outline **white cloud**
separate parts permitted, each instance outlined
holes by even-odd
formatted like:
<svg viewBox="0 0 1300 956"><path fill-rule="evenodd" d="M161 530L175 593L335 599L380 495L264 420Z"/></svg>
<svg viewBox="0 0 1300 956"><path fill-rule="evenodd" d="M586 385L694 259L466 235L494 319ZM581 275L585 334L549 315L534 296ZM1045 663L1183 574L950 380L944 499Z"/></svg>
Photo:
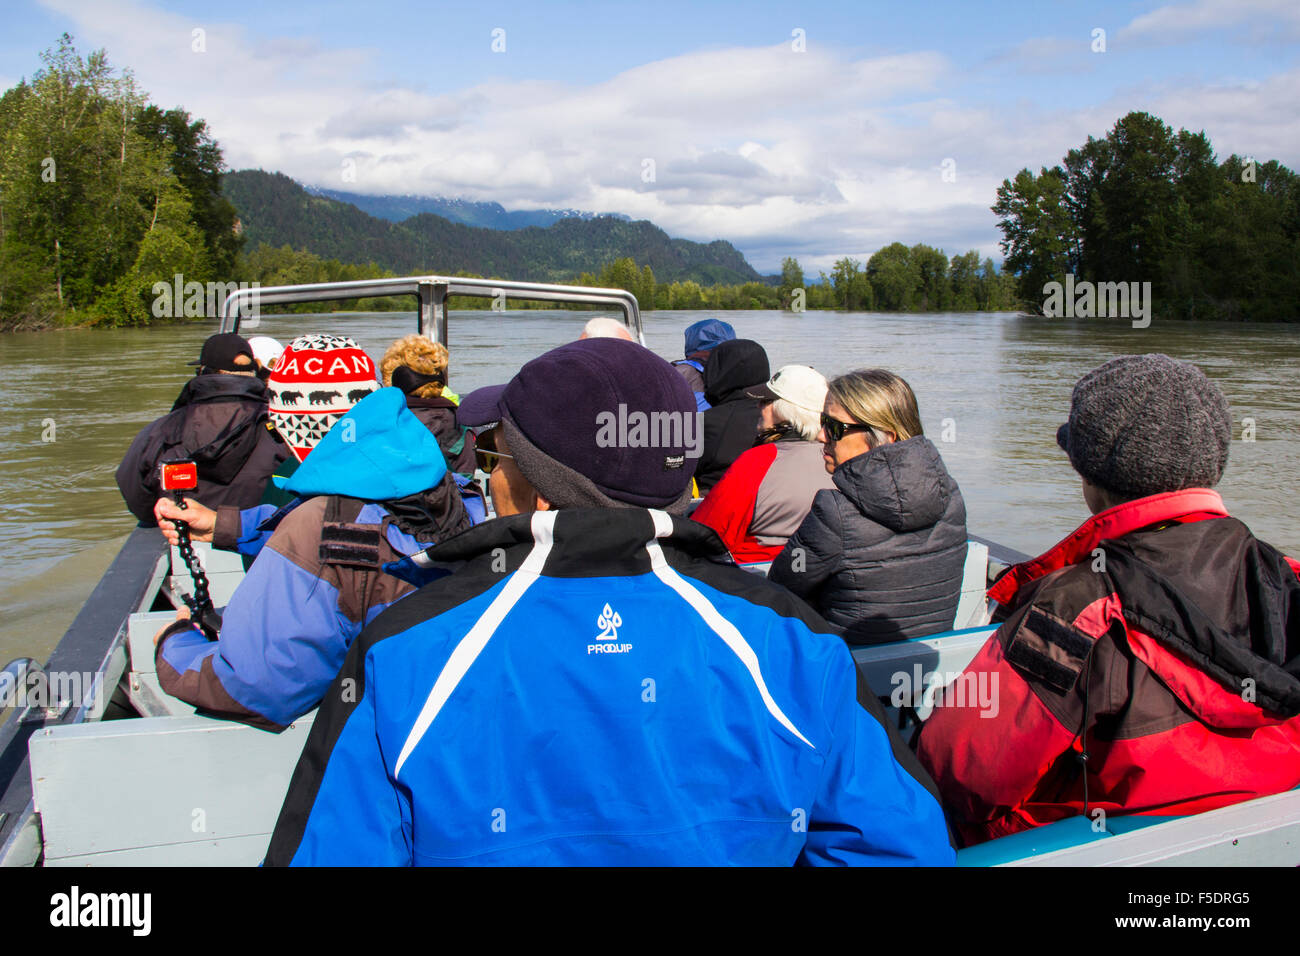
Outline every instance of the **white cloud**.
<svg viewBox="0 0 1300 956"><path fill-rule="evenodd" d="M889 241L926 242L953 254L972 248L1000 259L991 204L1001 181L1023 166L1052 165L1089 135L1101 135L1130 109L1149 109L1173 124L1206 128L1222 154L1234 149L1290 160L1300 138L1296 73L1261 83L1134 90L1089 109L1062 111L1035 101L963 102L951 64L942 54L924 51L857 59L823 48L795 54L788 45L689 53L637 66L588 87L533 79L430 90L371 81L385 69L383 50L323 48L315 39L266 39L235 25L161 12L137 0L42 0L74 21L81 44L106 47L114 64L130 66L157 103L182 106L208 122L232 169L253 166L282 171L308 184L366 193L429 194L498 202L507 208L564 207L649 218L676 237L733 240L761 271L775 271L783 255L798 254L811 274L845 254L862 259ZM1010 60L1023 71L1062 53L1064 41L1032 40L1012 50ZM191 52L193 28L205 28L207 53ZM355 162L356 180L343 181L344 159ZM1224 16L1222 6L1203 0L1193 6ZM943 162L955 162L956 181L943 180Z"/></svg>
<svg viewBox="0 0 1300 956"><path fill-rule="evenodd" d="M1295 36L1300 30L1300 6L1293 0L1193 0L1193 2L1169 4L1137 17L1121 30L1119 36L1124 39L1139 39L1150 42L1174 42L1194 33L1202 33L1230 27L1247 26L1256 37L1275 33L1280 29L1283 35Z"/></svg>

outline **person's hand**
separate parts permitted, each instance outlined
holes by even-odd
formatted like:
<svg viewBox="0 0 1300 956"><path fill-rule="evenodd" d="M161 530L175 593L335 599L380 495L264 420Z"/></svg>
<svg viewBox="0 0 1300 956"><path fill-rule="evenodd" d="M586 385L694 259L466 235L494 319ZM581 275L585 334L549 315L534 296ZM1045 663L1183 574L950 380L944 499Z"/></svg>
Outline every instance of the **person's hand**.
<svg viewBox="0 0 1300 956"><path fill-rule="evenodd" d="M170 545L179 545L179 535L173 523L178 520L186 522L189 526L191 540L197 542L211 542L215 528L216 512L202 505L194 499L184 498L188 508L180 509L171 497L163 497L158 499L154 507L154 513L159 528Z"/></svg>
<svg viewBox="0 0 1300 956"><path fill-rule="evenodd" d="M176 617L176 621L191 620L190 610L186 607L177 608ZM176 622L172 622L159 630L153 637L153 643L156 647L164 633L168 631Z"/></svg>

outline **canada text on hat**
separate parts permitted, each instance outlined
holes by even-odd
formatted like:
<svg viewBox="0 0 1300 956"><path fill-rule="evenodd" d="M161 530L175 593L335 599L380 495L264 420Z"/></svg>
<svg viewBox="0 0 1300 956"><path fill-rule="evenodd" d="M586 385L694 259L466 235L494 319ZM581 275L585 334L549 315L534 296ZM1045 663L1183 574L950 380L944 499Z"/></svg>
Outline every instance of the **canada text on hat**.
<svg viewBox="0 0 1300 956"><path fill-rule="evenodd" d="M352 338L329 335L308 335L296 338L283 352L267 382L268 410L272 424L301 462L331 427L359 401L379 387L373 362Z"/></svg>

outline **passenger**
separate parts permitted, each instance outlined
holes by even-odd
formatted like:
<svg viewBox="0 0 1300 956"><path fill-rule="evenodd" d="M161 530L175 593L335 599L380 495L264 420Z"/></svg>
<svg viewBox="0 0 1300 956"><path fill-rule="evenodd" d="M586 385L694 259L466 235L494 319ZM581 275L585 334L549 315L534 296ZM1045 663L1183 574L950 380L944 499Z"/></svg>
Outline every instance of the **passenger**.
<svg viewBox="0 0 1300 956"><path fill-rule="evenodd" d="M835 487L823 464L818 436L828 386L824 377L809 366L787 364L764 385L748 393L760 400L761 426L759 444L742 454L693 513L691 518L716 530L737 563L772 561L809 512L817 491Z"/></svg>
<svg viewBox="0 0 1300 956"><path fill-rule="evenodd" d="M701 496L707 495L733 462L756 443L761 419L760 400L750 396L750 392L768 380L770 371L767 355L761 345L751 340L737 339L719 344L712 352L705 367L706 396L712 407L702 415L703 446L695 477Z"/></svg>
<svg viewBox="0 0 1300 956"><path fill-rule="evenodd" d="M289 452L268 425L267 396L263 382L256 377L253 354L246 341L235 333L211 335L202 346L196 375L184 385L169 414L146 426L134 439L116 473L117 483L129 510L145 527L154 525L153 505L161 493L159 463L166 460L188 458L196 462L199 482L196 496L214 505L228 504L239 508L252 506L260 500L270 474Z"/></svg>
<svg viewBox="0 0 1300 956"><path fill-rule="evenodd" d="M1140 814L1162 817L1196 813L1295 788L1300 782L1300 593L1296 563L1253 536L1245 525L1229 516L1214 490L1228 460L1232 421L1225 396L1196 366L1157 354L1118 357L1087 374L1074 386L1070 414L1056 436L1082 480L1082 495L1093 516L1046 554L1011 569L989 590L1003 624L957 682L992 681L998 705L994 713L956 705L953 687L920 731L919 756L934 772L959 834L968 845L1073 816Z"/></svg>
<svg viewBox="0 0 1300 956"><path fill-rule="evenodd" d="M818 492L809 514L771 566L769 577L807 600L853 644L875 644L924 636L953 628L967 550L966 514L962 496L935 446L923 434L915 396L906 381L886 370L868 369L843 375L830 382L820 435L826 468L836 488Z"/></svg>
<svg viewBox="0 0 1300 956"><path fill-rule="evenodd" d="M267 386L275 407L273 422L284 427L295 439L294 457L278 466L260 505L242 509L224 505L213 509L189 497L183 512L168 496L157 499L153 513L170 544L175 545L178 539L172 522L183 519L190 528L192 540L212 543L214 548L238 552L248 559L255 558L270 537L280 517L280 510L301 500L283 489L298 466L328 431L354 403L378 386L373 377L367 380L362 377L336 389L329 402L302 405L303 391L311 389L300 380L307 369L340 368L344 365L356 369L374 368L367 354L349 337L315 335L299 337L290 346L289 355L271 375ZM486 500L477 483L463 476L452 474L473 524L486 519Z"/></svg>
<svg viewBox="0 0 1300 956"><path fill-rule="evenodd" d="M470 527L470 521L435 438L408 410L400 390L391 387L369 395L327 432L285 485L304 501L280 511L272 535L232 596L225 612L219 640L211 643L178 612L178 621L157 635L156 672L163 690L213 715L273 729L280 729L315 706L335 676L353 639L381 610L415 590L412 585L387 573L385 566Z"/></svg>
<svg viewBox="0 0 1300 956"><path fill-rule="evenodd" d="M449 354L445 345L432 341L421 334L404 336L391 344L379 363L384 386L396 386L406 395L408 407L437 437L450 470L472 479L475 471L474 435L468 427L457 426L456 419L457 402L448 397L446 384Z"/></svg>
<svg viewBox="0 0 1300 956"><path fill-rule="evenodd" d="M625 404L633 415L695 415L690 389L668 363L642 347L596 339L564 345L526 364L510 383L469 394L459 410L464 424L499 421L506 455L492 475L510 479L523 512L491 521L427 553L428 560L464 562L454 575L430 584L373 622L353 646L307 742L273 835L266 864L631 864L952 863L943 815L924 774L887 724L873 696L858 698L855 666L845 645L789 593L728 564L714 533L683 518L692 466L685 444L610 448L600 439L606 412Z"/></svg>
<svg viewBox="0 0 1300 956"><path fill-rule="evenodd" d="M692 388L696 398L698 411L703 412L712 407L705 395L704 374L705 364L712 349L722 342L736 339L733 327L728 323L715 319L705 319L692 324L685 331L685 358L673 362L674 366Z"/></svg>
<svg viewBox="0 0 1300 956"><path fill-rule="evenodd" d="M614 338L635 341L632 333L625 323L610 317L599 316L592 319L587 322L578 340L592 338Z"/></svg>
<svg viewBox="0 0 1300 956"><path fill-rule="evenodd" d="M275 339L267 336L256 336L249 339L248 342L257 366L257 376L265 382L274 368L277 360L284 351L284 346Z"/></svg>

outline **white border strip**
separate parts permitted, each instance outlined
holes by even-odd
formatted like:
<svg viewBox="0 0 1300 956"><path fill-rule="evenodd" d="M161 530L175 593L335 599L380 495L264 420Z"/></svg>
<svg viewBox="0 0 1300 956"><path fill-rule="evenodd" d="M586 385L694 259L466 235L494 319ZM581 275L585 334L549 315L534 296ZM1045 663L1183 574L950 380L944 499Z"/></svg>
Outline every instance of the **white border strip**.
<svg viewBox="0 0 1300 956"><path fill-rule="evenodd" d="M772 698L762 675L756 653L733 624L724 618L710 602L693 586L679 575L669 566L657 539L670 536L673 529L672 518L663 511L651 510L656 536L645 545L651 559L652 570L661 581L673 590L695 610L709 627L721 638L746 667L769 713L787 729L811 748L817 749L791 722Z"/></svg>
<svg viewBox="0 0 1300 956"><path fill-rule="evenodd" d="M510 577L505 586L454 649L433 687L399 754L393 776L399 775L404 764L457 686L514 605L538 578L553 545L553 530L558 511L538 511L533 513L530 524L535 544L520 568Z"/></svg>

